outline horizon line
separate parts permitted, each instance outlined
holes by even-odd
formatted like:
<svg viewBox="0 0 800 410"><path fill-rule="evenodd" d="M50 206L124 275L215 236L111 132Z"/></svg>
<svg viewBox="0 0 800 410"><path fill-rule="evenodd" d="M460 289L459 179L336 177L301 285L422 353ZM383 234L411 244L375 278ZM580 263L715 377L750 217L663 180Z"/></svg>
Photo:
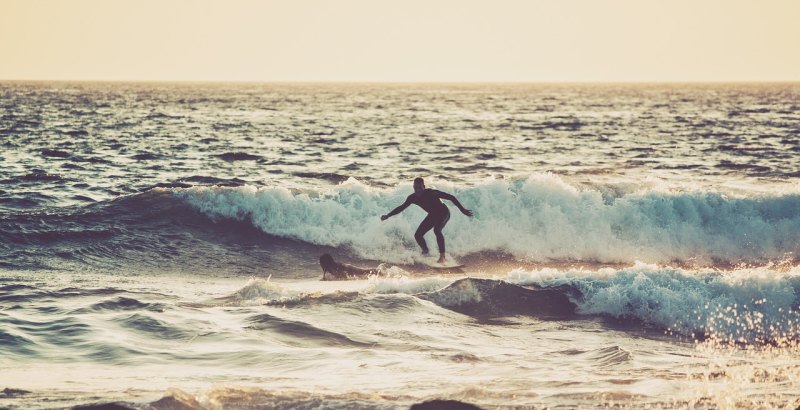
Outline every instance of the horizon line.
<svg viewBox="0 0 800 410"><path fill-rule="evenodd" d="M762 80L512 80L477 80L455 81L431 80L238 80L216 79L188 80L162 79L28 79L0 78L0 82L58 82L81 83L177 83L196 84L200 83L215 84L320 84L361 84L412 85L416 84L425 85L440 84L445 85L449 84L456 85L472 85L491 84L495 85L538 84L758 84L800 83L800 79Z"/></svg>

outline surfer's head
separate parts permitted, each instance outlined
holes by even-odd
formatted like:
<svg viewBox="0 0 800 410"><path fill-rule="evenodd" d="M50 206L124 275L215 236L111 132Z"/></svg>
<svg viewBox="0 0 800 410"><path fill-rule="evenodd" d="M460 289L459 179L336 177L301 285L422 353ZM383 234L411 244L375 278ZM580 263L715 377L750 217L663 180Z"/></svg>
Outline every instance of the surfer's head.
<svg viewBox="0 0 800 410"><path fill-rule="evenodd" d="M413 186L415 193L419 193L425 190L425 186L423 178L419 177L418 177L414 179Z"/></svg>

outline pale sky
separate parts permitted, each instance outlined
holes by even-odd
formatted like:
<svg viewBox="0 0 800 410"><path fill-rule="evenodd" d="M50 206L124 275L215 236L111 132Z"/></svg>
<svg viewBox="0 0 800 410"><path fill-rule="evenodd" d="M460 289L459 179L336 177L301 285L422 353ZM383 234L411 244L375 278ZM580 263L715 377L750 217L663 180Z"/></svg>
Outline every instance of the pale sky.
<svg viewBox="0 0 800 410"><path fill-rule="evenodd" d="M331 81L464 82L748 81L800 81L800 0L336 0L219 0L0 0L0 79L31 80Z"/></svg>

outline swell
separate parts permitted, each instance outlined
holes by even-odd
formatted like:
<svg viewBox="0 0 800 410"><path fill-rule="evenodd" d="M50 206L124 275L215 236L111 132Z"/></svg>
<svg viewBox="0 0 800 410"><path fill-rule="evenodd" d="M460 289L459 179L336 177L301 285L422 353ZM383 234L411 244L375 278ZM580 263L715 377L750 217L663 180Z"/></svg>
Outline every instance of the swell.
<svg viewBox="0 0 800 410"><path fill-rule="evenodd" d="M156 188L145 192L84 206L76 206L39 211L14 211L0 215L0 256L4 267L12 269L103 269L112 268L125 270L215 272L232 272L244 274L263 273L264 268L275 267L278 274L290 271L289 267L308 266L308 271L316 275L317 247L265 234L249 224L231 220L217 222L175 197L170 189Z"/></svg>
<svg viewBox="0 0 800 410"><path fill-rule="evenodd" d="M568 318L575 316L576 306L571 300L580 298L580 292L572 286L564 285L547 288L537 287L523 287L502 281L488 279L466 278L456 281L445 288L432 292L420 294L420 297L452 310L472 316L505 316L522 314L548 318Z"/></svg>
<svg viewBox="0 0 800 410"><path fill-rule="evenodd" d="M795 344L800 342L800 271L782 272L761 268L732 271L718 271L710 269L695 271L640 264L633 267L621 269L606 268L597 271L545 269L532 271L514 270L503 279L390 276L370 277L357 292L342 292L333 287L322 293L306 293L294 291L281 284L254 278L243 287L229 296L209 302L210 306L237 306L268 305L304 309L326 306L364 316L365 320L399 314L423 314L430 306L414 300L428 301L441 308L480 319L521 315L543 319L572 320L595 317L614 319L606 323L614 328L640 333L652 328L664 333L697 340L711 340L728 344ZM612 366L624 358L625 352L610 351L599 355L598 360Z"/></svg>
<svg viewBox="0 0 800 410"><path fill-rule="evenodd" d="M362 342L354 340L349 337L342 334L326 330L302 321L290 320L264 313L253 316L247 319L249 329L255 330L267 335L271 339L290 346L305 347L319 346L324 347L334 346L347 347L367 347L374 346L374 344Z"/></svg>
<svg viewBox="0 0 800 410"><path fill-rule="evenodd" d="M154 356L164 356L173 354L155 346L175 341L186 342L197 336L197 323L171 314L173 309L166 304L151 301L146 297L121 291L110 292L107 288L87 289L81 292L68 289L47 291L47 299L31 293L29 287L8 288L5 296L22 296L12 299L22 303L12 306L3 306L0 313L0 353L22 360L39 358L55 362L68 362L82 359L101 363L128 364L152 360ZM164 295L149 295L158 298ZM125 294L110 297L119 293ZM21 294L24 290L28 295Z"/></svg>

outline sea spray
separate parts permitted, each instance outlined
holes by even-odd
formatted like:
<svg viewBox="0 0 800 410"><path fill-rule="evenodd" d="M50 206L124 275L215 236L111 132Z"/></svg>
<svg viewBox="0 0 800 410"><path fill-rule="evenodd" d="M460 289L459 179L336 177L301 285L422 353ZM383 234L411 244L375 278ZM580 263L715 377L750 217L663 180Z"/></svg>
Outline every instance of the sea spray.
<svg viewBox="0 0 800 410"><path fill-rule="evenodd" d="M505 280L522 285L532 284L546 286L570 285L580 290L584 297L576 300L580 313L636 319L664 330L691 337L712 338L730 343L783 343L797 340L800 336L798 305L800 301L800 271L780 272L762 268L741 269L732 271L718 271L710 269L694 271L638 263L634 266L619 270L608 268L596 271L543 269L535 271L516 270L509 273Z"/></svg>

